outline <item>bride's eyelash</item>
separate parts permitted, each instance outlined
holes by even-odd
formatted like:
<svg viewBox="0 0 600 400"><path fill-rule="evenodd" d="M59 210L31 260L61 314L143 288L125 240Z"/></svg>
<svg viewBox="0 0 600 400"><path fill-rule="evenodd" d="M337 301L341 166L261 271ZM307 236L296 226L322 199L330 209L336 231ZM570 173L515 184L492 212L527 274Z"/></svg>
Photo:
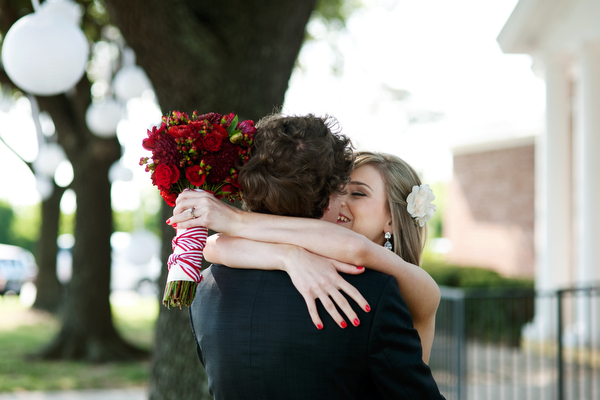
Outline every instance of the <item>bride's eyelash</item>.
<svg viewBox="0 0 600 400"><path fill-rule="evenodd" d="M366 196L366 194L361 192L352 192L351 195L356 196L364 196L362 197Z"/></svg>

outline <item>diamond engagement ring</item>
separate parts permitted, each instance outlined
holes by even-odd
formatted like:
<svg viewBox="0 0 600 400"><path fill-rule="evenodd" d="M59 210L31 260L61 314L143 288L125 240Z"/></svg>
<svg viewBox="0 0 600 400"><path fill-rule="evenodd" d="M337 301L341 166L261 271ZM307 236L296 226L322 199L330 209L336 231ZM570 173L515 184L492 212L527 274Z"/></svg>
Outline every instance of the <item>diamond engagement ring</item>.
<svg viewBox="0 0 600 400"><path fill-rule="evenodd" d="M191 216L193 219L197 218L194 214L194 207L190 208L188 211L190 212Z"/></svg>

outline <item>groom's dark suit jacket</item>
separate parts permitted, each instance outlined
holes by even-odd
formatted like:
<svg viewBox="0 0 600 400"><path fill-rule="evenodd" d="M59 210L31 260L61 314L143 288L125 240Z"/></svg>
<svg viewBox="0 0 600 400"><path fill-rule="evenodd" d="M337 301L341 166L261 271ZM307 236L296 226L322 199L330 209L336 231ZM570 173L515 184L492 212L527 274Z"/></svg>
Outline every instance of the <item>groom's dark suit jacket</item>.
<svg viewBox="0 0 600 400"><path fill-rule="evenodd" d="M325 327L319 331L311 321L303 298L292 284L288 275L282 271L239 270L215 264L205 271L193 304L190 308L190 316L200 359L207 371L210 391L216 400L249 399L265 400L366 399L443 399L427 365L422 362L421 343L406 305L400 294L397 282L393 277L370 270L360 275L344 275L345 279L357 288L373 308L368 314L360 310L354 301L349 299L361 322L359 327L349 326L343 330L332 320L319 302L319 312Z"/></svg>

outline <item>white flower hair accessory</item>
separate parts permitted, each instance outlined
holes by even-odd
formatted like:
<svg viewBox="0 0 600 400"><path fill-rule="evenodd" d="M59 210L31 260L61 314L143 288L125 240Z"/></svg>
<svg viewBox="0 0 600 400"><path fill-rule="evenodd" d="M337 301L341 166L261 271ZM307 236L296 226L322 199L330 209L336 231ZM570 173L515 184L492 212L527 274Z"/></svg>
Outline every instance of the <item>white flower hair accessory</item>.
<svg viewBox="0 0 600 400"><path fill-rule="evenodd" d="M407 198L407 210L413 219L418 223L420 227L423 227L428 220L433 216L437 206L431 203L436 198L428 184L424 185L416 185L412 187L412 191Z"/></svg>

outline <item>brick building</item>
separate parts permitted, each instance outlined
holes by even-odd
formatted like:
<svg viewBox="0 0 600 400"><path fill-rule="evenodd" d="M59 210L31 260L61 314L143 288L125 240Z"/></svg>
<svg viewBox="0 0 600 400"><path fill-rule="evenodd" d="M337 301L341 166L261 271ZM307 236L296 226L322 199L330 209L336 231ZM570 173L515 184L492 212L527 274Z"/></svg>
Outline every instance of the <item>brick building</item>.
<svg viewBox="0 0 600 400"><path fill-rule="evenodd" d="M533 278L535 271L534 247L535 191L535 153L534 136L530 136L453 148L454 167L453 177L448 190L447 207L444 217L444 237L450 239L452 246L446 257L447 261L460 265L478 266L495 270L503 275Z"/></svg>

